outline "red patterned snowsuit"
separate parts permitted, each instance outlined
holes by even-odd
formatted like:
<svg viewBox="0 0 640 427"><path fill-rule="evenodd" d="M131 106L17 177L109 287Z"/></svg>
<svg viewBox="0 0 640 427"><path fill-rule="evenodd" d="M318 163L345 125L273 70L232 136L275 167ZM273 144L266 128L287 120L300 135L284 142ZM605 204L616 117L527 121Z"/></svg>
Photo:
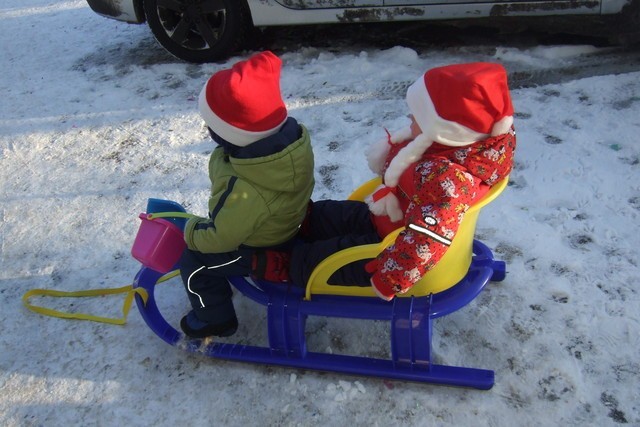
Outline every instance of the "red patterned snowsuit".
<svg viewBox="0 0 640 427"><path fill-rule="evenodd" d="M395 192L404 215L403 221L392 224L387 216L374 216L374 221L380 234L385 235L399 226L406 226L395 242L368 265L367 271L374 271L372 279L378 289L387 294L407 292L428 270L433 268L444 255L457 231L464 215L471 205L485 194L490 187L508 175L511 171L513 154L516 144L515 135L513 131L462 147L452 147L434 143L425 151L420 160L407 168L400 177ZM391 144L382 173L382 177L397 152L411 141Z"/></svg>

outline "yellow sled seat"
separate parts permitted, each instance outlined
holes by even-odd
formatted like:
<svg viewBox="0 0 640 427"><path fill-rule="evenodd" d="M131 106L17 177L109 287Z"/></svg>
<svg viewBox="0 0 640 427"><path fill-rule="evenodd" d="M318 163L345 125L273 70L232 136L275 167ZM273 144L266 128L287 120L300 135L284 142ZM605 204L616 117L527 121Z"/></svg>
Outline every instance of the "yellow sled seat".
<svg viewBox="0 0 640 427"><path fill-rule="evenodd" d="M487 194L467 211L449 249L441 260L432 270L428 271L422 279L406 293L400 297L419 296L425 296L447 290L463 279L469 268L473 254L473 243L477 221L481 209L492 201L506 188L508 181L508 176L491 188ZM313 295L336 295L345 296L376 297L371 287L329 285L327 281L335 271L348 264L359 260L374 258L385 248L393 243L398 235L405 227L400 227L390 234L381 242L377 244L363 245L342 250L332 255L320 263L313 272L306 287L305 300L311 300ZM363 201L380 183L380 178L376 178L363 184L349 196L349 200L358 200Z"/></svg>

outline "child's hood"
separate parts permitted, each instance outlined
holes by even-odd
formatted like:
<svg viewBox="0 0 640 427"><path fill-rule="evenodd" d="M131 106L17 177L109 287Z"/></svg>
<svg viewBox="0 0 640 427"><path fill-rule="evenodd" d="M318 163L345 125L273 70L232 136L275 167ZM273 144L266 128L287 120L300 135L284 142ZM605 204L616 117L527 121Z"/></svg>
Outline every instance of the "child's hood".
<svg viewBox="0 0 640 427"><path fill-rule="evenodd" d="M308 186L310 180L313 180L314 168L314 158L309 135L305 127L297 123L295 119L289 118L280 131L276 134L235 151L230 155L229 159L239 177L273 191L290 192L300 191Z"/></svg>

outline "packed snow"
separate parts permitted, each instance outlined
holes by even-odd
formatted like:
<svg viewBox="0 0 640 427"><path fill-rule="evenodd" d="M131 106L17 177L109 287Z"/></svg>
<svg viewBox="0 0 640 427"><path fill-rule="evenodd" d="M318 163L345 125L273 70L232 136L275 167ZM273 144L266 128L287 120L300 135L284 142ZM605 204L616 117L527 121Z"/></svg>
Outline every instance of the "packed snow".
<svg viewBox="0 0 640 427"><path fill-rule="evenodd" d="M172 58L155 43L147 27L122 24L94 14L83 0L4 0L0 6L0 193L1 285L0 424L5 426L342 425L569 426L640 425L640 312L638 252L640 245L640 65L623 73L598 73L541 85L527 84L525 77L582 61L605 62L610 49L585 45L528 47L480 45L415 50L410 47L329 49L299 46L277 51L283 61L281 89L290 114L310 129L316 158L316 199L345 197L370 175L363 152L374 139L408 124L405 88L427 69L444 64L482 60L503 62L513 79L518 147L510 187L481 213L477 234L509 266L506 281L490 284L472 304L435 322L434 353L436 363L495 369L496 384L489 392L222 361L182 352L153 335L134 307L125 326L45 317L25 309L20 298L35 287L67 291L129 285L140 265L128 254L148 197L176 200L194 213L205 214L209 185L205 164L213 146L195 106L198 92L210 74L252 54L245 51L221 63L194 65ZM308 319L308 344L314 351L377 356L388 354L388 325L377 321L313 318ZM237 292L234 297L241 325L234 342L265 345L264 309ZM77 300L42 298L31 301L53 308L119 317L123 296ZM181 282L176 278L157 287L156 296L166 318L175 326L189 308Z"/></svg>

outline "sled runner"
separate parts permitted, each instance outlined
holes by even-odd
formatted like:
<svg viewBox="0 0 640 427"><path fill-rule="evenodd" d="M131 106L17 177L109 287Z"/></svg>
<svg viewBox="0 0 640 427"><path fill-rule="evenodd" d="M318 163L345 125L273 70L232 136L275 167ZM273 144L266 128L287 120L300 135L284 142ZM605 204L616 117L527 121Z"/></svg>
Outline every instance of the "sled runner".
<svg viewBox="0 0 640 427"><path fill-rule="evenodd" d="M337 286L327 284L328 278L339 268L356 260L374 257L396 237L398 230L378 244L360 246L343 250L324 260L313 273L306 287L256 280L246 277L229 278L232 285L245 296L266 308L269 347L225 343L189 338L170 325L160 313L154 297L155 284L169 271L180 267L177 263L184 245L180 237L186 214L182 206L174 202L149 198L146 215L141 213L142 222L132 253L144 264L136 276L133 287L144 289L148 295L145 300L136 292L136 302L143 318L152 331L169 344L215 358L402 380L485 389L490 389L494 383L494 372L490 370L433 364L431 351L434 320L464 307L478 295L489 281L502 281L505 277L505 263L494 259L492 252L485 244L473 239L480 210L498 196L507 186L507 178L492 188L486 196L467 211L450 248L436 267L428 272L409 292L386 302L376 297L371 287ZM307 316L319 316L389 321L391 359L321 353L308 351L305 334ZM362 200L379 182L374 180L363 185L352 194L351 199Z"/></svg>

